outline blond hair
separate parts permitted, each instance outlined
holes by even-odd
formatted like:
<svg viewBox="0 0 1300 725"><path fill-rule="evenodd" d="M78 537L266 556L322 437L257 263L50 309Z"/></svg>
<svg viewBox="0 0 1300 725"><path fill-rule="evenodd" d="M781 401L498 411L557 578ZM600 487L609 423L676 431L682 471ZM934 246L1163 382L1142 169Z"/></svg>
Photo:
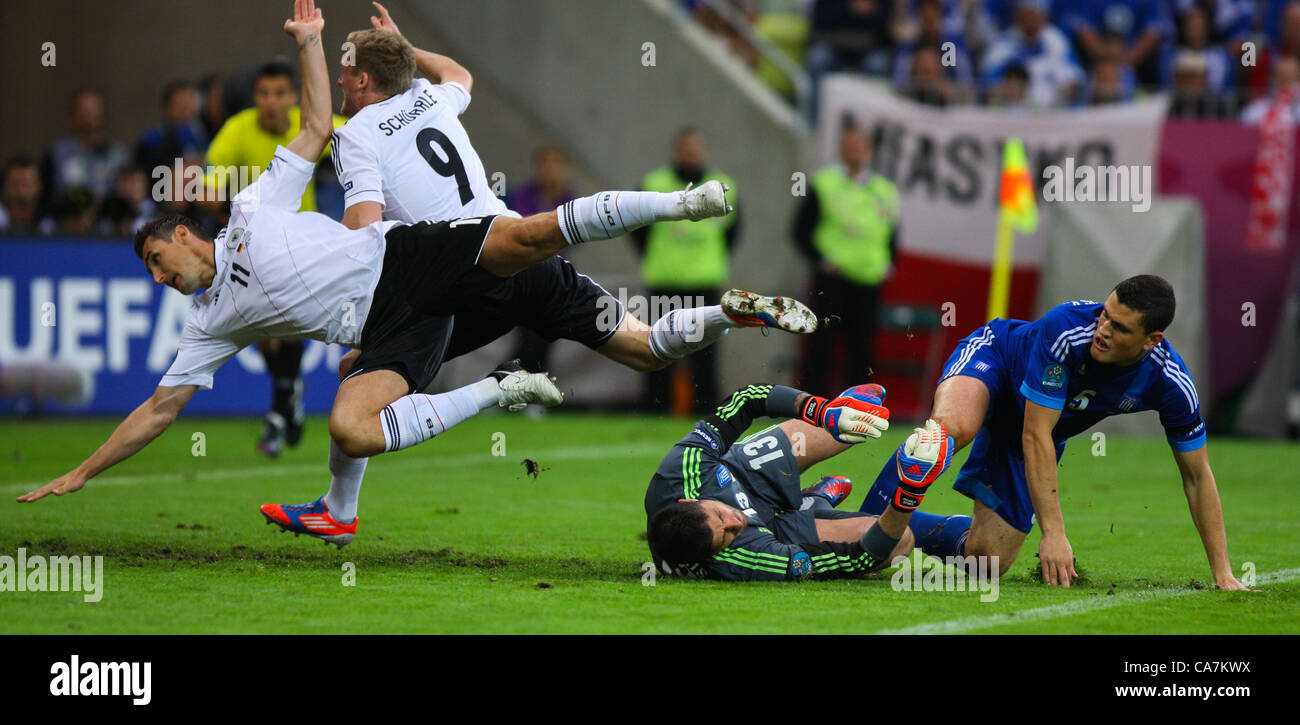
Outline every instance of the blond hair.
<svg viewBox="0 0 1300 725"><path fill-rule="evenodd" d="M369 74L377 91L389 96L404 92L409 87L416 70L414 47L404 38L394 33L371 29L350 32L346 40L355 47L355 70Z"/></svg>

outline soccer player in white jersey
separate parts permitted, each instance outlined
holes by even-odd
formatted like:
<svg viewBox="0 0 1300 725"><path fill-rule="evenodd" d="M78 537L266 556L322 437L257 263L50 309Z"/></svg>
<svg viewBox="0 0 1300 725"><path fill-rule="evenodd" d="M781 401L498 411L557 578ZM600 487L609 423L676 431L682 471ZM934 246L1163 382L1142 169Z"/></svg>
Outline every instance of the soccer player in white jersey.
<svg viewBox="0 0 1300 725"><path fill-rule="evenodd" d="M504 369L477 383L437 396L420 393L434 378L450 338L452 316L510 277L571 244L613 238L655 221L719 217L729 211L720 185L670 194L646 192L603 192L565 205L563 225L555 211L520 219L492 216L410 225L388 220L352 230L318 213L295 211L331 131L329 83L320 36L325 21L312 0L295 0L295 15L284 27L298 44L303 71L303 120L297 137L279 149L263 174L233 199L230 223L212 241L190 220L176 214L148 222L135 236L135 250L156 282L195 296L175 360L151 397L132 412L94 453L73 470L18 499L22 503L81 490L89 479L137 452L168 428L191 397L201 388L212 388L214 372L244 347L260 339L308 338L362 349L337 393L330 419L330 470L335 478L360 477L358 460L421 443L488 407L531 403L558 404L563 397L546 374ZM321 501L293 512L297 522L310 530L326 509ZM353 535L343 531L325 542L346 543Z"/></svg>
<svg viewBox="0 0 1300 725"><path fill-rule="evenodd" d="M386 218L405 222L440 221L493 214L516 217L491 190L482 164L459 118L470 104L471 74L451 58L411 47L381 4L372 3L380 15L371 17L372 29L350 33L338 83L344 94L340 112L352 118L334 132L332 154L345 196L344 225L358 229ZM488 344L522 325L548 340L571 339L639 372L657 370L712 344L734 327L762 326L809 334L815 329L815 317L799 302L786 298L769 298L738 290L729 291L716 306L671 311L650 326L625 312L618 299L558 255L525 270L483 296L477 304L459 309L444 359L450 359ZM297 522L296 513L304 508L271 503L260 507L265 517L287 530L319 537L345 535L354 530L364 461L355 461L356 476L336 477L322 502L327 510L310 530ZM352 352L341 361L340 374L345 375L358 352ZM435 82L414 77L417 69ZM315 516L316 504L304 504Z"/></svg>

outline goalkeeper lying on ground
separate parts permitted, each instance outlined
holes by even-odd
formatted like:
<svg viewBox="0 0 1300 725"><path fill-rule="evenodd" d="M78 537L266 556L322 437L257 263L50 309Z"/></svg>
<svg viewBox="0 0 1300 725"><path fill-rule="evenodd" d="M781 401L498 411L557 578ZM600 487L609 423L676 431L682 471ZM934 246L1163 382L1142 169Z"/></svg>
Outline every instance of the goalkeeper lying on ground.
<svg viewBox="0 0 1300 725"><path fill-rule="evenodd" d="M888 411L883 405L884 389L877 385L859 385L830 400L784 386L759 384L742 388L673 447L661 463L650 484L645 503L648 520L647 537L656 566L664 573L729 580L782 580L861 575L885 567L894 556L905 555L913 548L913 537L906 527L914 509L919 505L929 484L951 464L952 440L941 425L930 420L899 448L900 485L890 508L879 517L833 510L847 493L848 481L831 476L806 491L800 491L799 476L802 471L888 429ZM745 439L738 445L732 445L759 416L792 418Z"/></svg>

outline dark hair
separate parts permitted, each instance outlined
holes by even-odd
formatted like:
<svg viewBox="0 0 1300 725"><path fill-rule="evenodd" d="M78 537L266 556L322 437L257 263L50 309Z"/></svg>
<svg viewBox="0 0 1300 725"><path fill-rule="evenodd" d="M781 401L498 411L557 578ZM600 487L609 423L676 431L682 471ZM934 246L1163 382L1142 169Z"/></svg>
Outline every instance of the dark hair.
<svg viewBox="0 0 1300 725"><path fill-rule="evenodd" d="M178 226L184 226L201 239L210 241L196 221L187 216L180 214L168 214L153 220L141 226L134 236L134 251L138 258L144 260L143 251L145 242L150 238L156 238L170 243L174 229Z"/></svg>
<svg viewBox="0 0 1300 725"><path fill-rule="evenodd" d="M286 61L280 58L275 58L261 65L258 69L253 82L263 77L287 77L292 87L296 81L296 77L294 69L292 65Z"/></svg>
<svg viewBox="0 0 1300 725"><path fill-rule="evenodd" d="M699 502L685 501L672 504L660 510L652 517L647 533L647 539L652 553L673 566L703 562L713 555L713 533L708 524L708 517Z"/></svg>
<svg viewBox="0 0 1300 725"><path fill-rule="evenodd" d="M195 90L194 84L187 80L179 79L168 82L163 88L161 92L161 105L166 106L170 103L174 96L181 91L186 89Z"/></svg>
<svg viewBox="0 0 1300 725"><path fill-rule="evenodd" d="M1145 274L1131 277L1119 283L1114 289L1118 302L1140 313L1144 330L1147 333L1165 330L1173 321L1176 306L1174 290L1168 281L1158 276Z"/></svg>
<svg viewBox="0 0 1300 725"><path fill-rule="evenodd" d="M673 137L674 144L678 142L682 139L689 136L699 136L703 139L703 135L697 127L689 125L684 125L677 129Z"/></svg>
<svg viewBox="0 0 1300 725"><path fill-rule="evenodd" d="M19 168L27 168L34 167L39 170L39 165L34 158L29 156L20 154L9 158L0 169L0 186L6 181L11 170Z"/></svg>

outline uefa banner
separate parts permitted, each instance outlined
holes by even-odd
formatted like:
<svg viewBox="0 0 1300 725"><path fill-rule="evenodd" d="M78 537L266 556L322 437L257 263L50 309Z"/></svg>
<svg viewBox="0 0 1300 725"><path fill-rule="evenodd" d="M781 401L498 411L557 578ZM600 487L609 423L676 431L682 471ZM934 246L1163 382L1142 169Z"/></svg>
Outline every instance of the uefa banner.
<svg viewBox="0 0 1300 725"><path fill-rule="evenodd" d="M151 395L174 358L191 299L171 288L154 284L126 239L0 239L0 391L0 410L37 410L48 413L121 415L132 410ZM270 381L259 351L249 346L217 371L212 391L199 391L185 408L188 414L258 414L266 411L270 402ZM337 362L346 349L310 340L304 354L305 404L309 412L327 412L337 388ZM25 390L33 386L57 395L34 403Z"/></svg>
<svg viewBox="0 0 1300 725"><path fill-rule="evenodd" d="M919 104L894 94L887 85L857 75L837 74L824 78L815 162L819 165L837 161L839 129L847 116L877 139L873 167L896 183L901 199L902 246L905 252L986 267L992 257L1002 146L1008 137L1019 137L1026 146L1031 175L1037 187L1042 222L1037 233L1017 240L1014 261L1017 266L1037 266L1042 260L1042 235L1050 220L1050 205L1043 205L1043 169L1053 165L1069 171L1086 167L1138 167L1138 179L1148 184L1149 191L1168 99L1162 95L1130 103L1088 108L1045 111L1015 111L975 107L940 108Z"/></svg>

